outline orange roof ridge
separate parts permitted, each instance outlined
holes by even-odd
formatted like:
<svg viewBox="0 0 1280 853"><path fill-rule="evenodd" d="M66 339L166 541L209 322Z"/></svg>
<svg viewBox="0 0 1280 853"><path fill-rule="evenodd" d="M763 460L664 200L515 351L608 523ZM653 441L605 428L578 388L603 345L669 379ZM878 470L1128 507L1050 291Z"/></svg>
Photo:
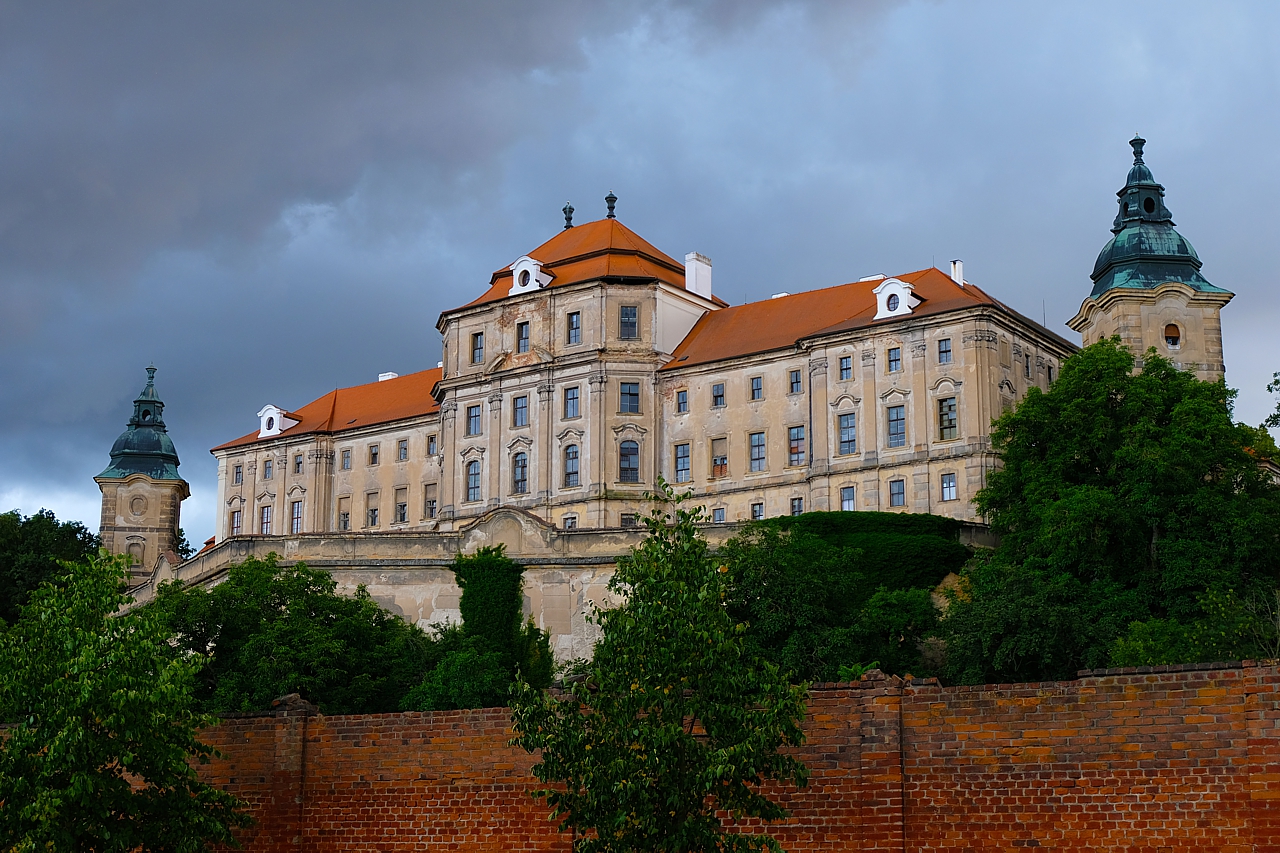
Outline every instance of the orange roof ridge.
<svg viewBox="0 0 1280 853"><path fill-rule="evenodd" d="M439 405L431 392L442 377L443 370L437 367L386 380L333 390L296 410L293 416L299 423L268 439L260 439L256 431L211 449L217 451L272 440L306 435L332 433L433 414L439 410Z"/></svg>

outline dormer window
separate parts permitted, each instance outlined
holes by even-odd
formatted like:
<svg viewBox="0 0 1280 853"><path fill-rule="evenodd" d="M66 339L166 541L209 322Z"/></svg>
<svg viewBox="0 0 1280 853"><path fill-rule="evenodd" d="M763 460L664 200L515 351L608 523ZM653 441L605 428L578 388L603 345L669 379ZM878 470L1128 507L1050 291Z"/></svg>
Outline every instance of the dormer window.
<svg viewBox="0 0 1280 853"><path fill-rule="evenodd" d="M513 283L508 295L516 295L537 290L547 286L552 278L551 274L543 271L540 262L528 256L523 256L510 267L513 273Z"/></svg>
<svg viewBox="0 0 1280 853"><path fill-rule="evenodd" d="M922 300L914 295L912 284L893 278L889 278L882 281L873 291L877 299L877 313L873 319L877 320L890 317L909 315Z"/></svg>
<svg viewBox="0 0 1280 853"><path fill-rule="evenodd" d="M260 419L260 429L258 437L263 438L278 435L299 423L298 419L286 411L277 406L268 404L257 415Z"/></svg>

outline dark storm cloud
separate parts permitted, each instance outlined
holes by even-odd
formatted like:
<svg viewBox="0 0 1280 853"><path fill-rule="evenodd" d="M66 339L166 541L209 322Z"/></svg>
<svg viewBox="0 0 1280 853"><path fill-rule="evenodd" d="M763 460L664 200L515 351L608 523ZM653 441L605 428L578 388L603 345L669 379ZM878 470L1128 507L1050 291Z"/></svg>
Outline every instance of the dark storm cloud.
<svg viewBox="0 0 1280 853"><path fill-rule="evenodd" d="M472 298L493 271L552 235L567 197L585 221L603 214L601 195L616 190L621 218L673 256L695 249L713 256L716 292L734 302L965 258L970 278L1055 329L1078 308L1128 164L1126 138L1140 129L1181 230L1200 250L1208 277L1240 294L1227 311L1229 382L1242 388L1240 415L1256 423L1270 404L1260 390L1275 364L1266 340L1280 301L1268 282L1277 217L1264 202L1280 188L1276 63L1277 13L1268 5L1131 4L679 2L650 5L569 1L532 3L0 4L0 501L33 511L43 504L93 522L97 498L90 477L102 468L148 360L156 360L169 423L194 490L183 523L202 539L212 525L210 446L249 431L263 402L295 407L336 387L433 365L438 358L437 313Z"/></svg>

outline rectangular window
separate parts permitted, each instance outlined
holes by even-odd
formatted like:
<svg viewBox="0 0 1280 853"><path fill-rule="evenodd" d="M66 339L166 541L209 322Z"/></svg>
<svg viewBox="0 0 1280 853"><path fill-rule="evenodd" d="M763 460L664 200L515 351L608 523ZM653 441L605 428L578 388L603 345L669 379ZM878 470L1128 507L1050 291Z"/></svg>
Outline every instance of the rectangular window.
<svg viewBox="0 0 1280 853"><path fill-rule="evenodd" d="M802 374L800 370L791 370L789 373L789 386L791 394L801 393L803 389L802 380Z"/></svg>
<svg viewBox="0 0 1280 853"><path fill-rule="evenodd" d="M766 454L765 433L761 432L749 433L749 471L756 472L766 470Z"/></svg>
<svg viewBox="0 0 1280 853"><path fill-rule="evenodd" d="M379 523L379 497L377 493L372 493L366 496L366 527L377 527Z"/></svg>
<svg viewBox="0 0 1280 853"><path fill-rule="evenodd" d="M905 480L898 479L889 481L890 503L890 507L901 507L905 506Z"/></svg>
<svg viewBox="0 0 1280 853"><path fill-rule="evenodd" d="M266 480L272 479L273 473L273 461L269 459L263 461L263 479Z"/></svg>
<svg viewBox="0 0 1280 853"><path fill-rule="evenodd" d="M674 481L678 483L688 482L691 480L690 447L688 443L674 445Z"/></svg>
<svg viewBox="0 0 1280 853"><path fill-rule="evenodd" d="M957 418L956 397L939 398L938 407L939 439L944 440L955 439L957 435Z"/></svg>
<svg viewBox="0 0 1280 853"><path fill-rule="evenodd" d="M1047 381L1049 385L1053 384L1054 378L1054 369L1052 365L1048 365L1046 368L1047 372Z"/></svg>
<svg viewBox="0 0 1280 853"><path fill-rule="evenodd" d="M528 494L528 455L522 452L517 454L513 457L512 464L512 494Z"/></svg>
<svg viewBox="0 0 1280 853"><path fill-rule="evenodd" d="M839 441L839 453L843 455L857 453L856 428L856 413L847 413L838 415Z"/></svg>
<svg viewBox="0 0 1280 853"><path fill-rule="evenodd" d="M238 464L233 467L233 485L241 485L243 482L243 465Z"/></svg>
<svg viewBox="0 0 1280 853"><path fill-rule="evenodd" d="M373 444L369 446L368 459L368 463L371 467L379 464L379 444Z"/></svg>
<svg viewBox="0 0 1280 853"><path fill-rule="evenodd" d="M299 454L294 457L294 474L303 474L303 455Z"/></svg>
<svg viewBox="0 0 1280 853"><path fill-rule="evenodd" d="M272 512L273 508L270 506L264 506L260 508L260 534L269 536L272 532Z"/></svg>
<svg viewBox="0 0 1280 853"><path fill-rule="evenodd" d="M795 497L790 499L790 514L793 516L798 516L804 513L804 499L801 497Z"/></svg>
<svg viewBox="0 0 1280 853"><path fill-rule="evenodd" d="M620 306L620 328L619 335L621 339L635 339L639 338L638 324L638 306Z"/></svg>
<svg viewBox="0 0 1280 853"><path fill-rule="evenodd" d="M427 456L433 456L437 454L437 437L434 433L427 437Z"/></svg>
<svg viewBox="0 0 1280 853"><path fill-rule="evenodd" d="M750 516L752 520L760 520L764 518L764 504L761 502L757 502L750 505Z"/></svg>
<svg viewBox="0 0 1280 853"><path fill-rule="evenodd" d="M723 508L713 508L712 513L712 523L723 523L725 520L726 510Z"/></svg>
<svg viewBox="0 0 1280 853"><path fill-rule="evenodd" d="M517 353L525 353L529 352L530 344L529 322L519 322L516 327L516 349Z"/></svg>
<svg viewBox="0 0 1280 853"><path fill-rule="evenodd" d="M397 461L407 461L409 457L408 446L408 439L402 439L397 441Z"/></svg>
<svg viewBox="0 0 1280 853"><path fill-rule="evenodd" d="M471 335L471 364L481 364L484 360L484 332L478 332Z"/></svg>
<svg viewBox="0 0 1280 853"><path fill-rule="evenodd" d="M721 407L725 405L725 387L724 383L717 383L712 385L712 400L711 405L714 407Z"/></svg>
<svg viewBox="0 0 1280 853"><path fill-rule="evenodd" d="M889 373L901 371L901 348L898 347L888 348L888 359L887 368Z"/></svg>
<svg viewBox="0 0 1280 853"><path fill-rule="evenodd" d="M394 521L397 523L408 523L407 487L402 487L395 490L395 510Z"/></svg>
<svg viewBox="0 0 1280 853"><path fill-rule="evenodd" d="M839 380L848 380L852 378L852 360L851 356L842 356L839 360Z"/></svg>
<svg viewBox="0 0 1280 853"><path fill-rule="evenodd" d="M688 394L687 390L678 390L676 393L676 409L677 413L684 413L688 412Z"/></svg>
<svg viewBox="0 0 1280 853"><path fill-rule="evenodd" d="M242 510L236 510L231 512L230 523L230 536L241 536L242 528Z"/></svg>
<svg viewBox="0 0 1280 853"><path fill-rule="evenodd" d="M947 364L952 363L952 355L951 338L938 340L938 362L941 364Z"/></svg>
<svg viewBox="0 0 1280 853"><path fill-rule="evenodd" d="M1024 356L1024 363L1025 367L1024 370L1026 378L1032 378L1032 357L1029 353Z"/></svg>
<svg viewBox="0 0 1280 853"><path fill-rule="evenodd" d="M341 451L341 464L340 466L342 470L351 470L351 449L345 449Z"/></svg>
<svg viewBox="0 0 1280 853"><path fill-rule="evenodd" d="M752 377L750 380L750 400L759 400L763 398L762 377Z"/></svg>
<svg viewBox="0 0 1280 853"><path fill-rule="evenodd" d="M888 432L888 447L903 447L906 443L906 433L905 406L889 406L887 410Z"/></svg>
<svg viewBox="0 0 1280 853"><path fill-rule="evenodd" d="M338 510L337 529L340 531L349 531L351 526L351 517L350 510L351 498L348 496L338 498Z"/></svg>
<svg viewBox="0 0 1280 853"><path fill-rule="evenodd" d="M566 530L573 530L578 528L578 515L568 514L562 518L562 527Z"/></svg>
<svg viewBox="0 0 1280 853"><path fill-rule="evenodd" d="M467 407L466 435L469 436L479 435L481 431L481 426L480 405L472 405Z"/></svg>
<svg viewBox="0 0 1280 853"><path fill-rule="evenodd" d="M840 489L841 511L855 511L856 507L856 490L854 486L847 486Z"/></svg>
<svg viewBox="0 0 1280 853"><path fill-rule="evenodd" d="M294 534L302 533L302 501L293 501L291 504L291 509L290 532Z"/></svg>
<svg viewBox="0 0 1280 853"><path fill-rule="evenodd" d="M438 495L438 485L433 483L424 485L424 509L423 514L425 519L433 519L437 517Z"/></svg>
<svg viewBox="0 0 1280 853"><path fill-rule="evenodd" d="M727 453L727 438L716 438L711 440L711 451L712 455L711 464L711 477L723 477L728 476Z"/></svg>
<svg viewBox="0 0 1280 853"><path fill-rule="evenodd" d="M579 387L573 387L564 389L563 396L563 417L567 419L579 417Z"/></svg>
<svg viewBox="0 0 1280 853"><path fill-rule="evenodd" d="M941 474L941 489L943 501L954 501L958 499L956 474L953 473Z"/></svg>
<svg viewBox="0 0 1280 853"><path fill-rule="evenodd" d="M620 404L619 411L623 413L640 413L640 404L639 383L622 382L620 385Z"/></svg>
<svg viewBox="0 0 1280 853"><path fill-rule="evenodd" d="M514 398L512 411L513 417L512 425L516 427L528 426L528 397L524 395Z"/></svg>
<svg viewBox="0 0 1280 853"><path fill-rule="evenodd" d="M467 501L472 502L481 500L480 463L478 460L473 460L467 463L466 470L466 489Z"/></svg>
<svg viewBox="0 0 1280 853"><path fill-rule="evenodd" d="M805 430L803 426L790 427L788 431L789 437L788 463L791 467L805 464Z"/></svg>
<svg viewBox="0 0 1280 853"><path fill-rule="evenodd" d="M569 346L581 343L581 316L580 312L571 312L567 315L566 330L566 342Z"/></svg>
<svg viewBox="0 0 1280 853"><path fill-rule="evenodd" d="M637 517L635 513L622 513L620 517L620 525L623 527L637 527Z"/></svg>

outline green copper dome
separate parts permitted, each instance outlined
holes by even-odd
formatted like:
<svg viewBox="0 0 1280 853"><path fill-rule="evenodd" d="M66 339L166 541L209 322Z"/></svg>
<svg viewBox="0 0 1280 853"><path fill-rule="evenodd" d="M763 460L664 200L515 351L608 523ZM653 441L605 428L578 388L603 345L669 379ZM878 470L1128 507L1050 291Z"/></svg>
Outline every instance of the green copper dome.
<svg viewBox="0 0 1280 853"><path fill-rule="evenodd" d="M1200 273L1202 264L1191 244L1174 229L1171 214L1164 202L1164 187L1157 183L1143 160L1144 140L1136 135L1130 143L1134 152L1134 163L1129 172L1126 184L1118 193L1119 210L1111 228L1115 235L1099 254L1091 277L1095 285L1090 296L1096 298L1108 290L1118 288L1154 288L1166 282L1182 282L1202 292L1228 292L1209 283Z"/></svg>
<svg viewBox="0 0 1280 853"><path fill-rule="evenodd" d="M121 479L137 473L146 475L156 480L182 480L177 470L180 463L173 443L167 432L162 416L164 404L159 398L154 386L155 366L147 367L148 379L146 386L135 400L134 411L127 428L116 440L110 454L111 462L98 478Z"/></svg>

